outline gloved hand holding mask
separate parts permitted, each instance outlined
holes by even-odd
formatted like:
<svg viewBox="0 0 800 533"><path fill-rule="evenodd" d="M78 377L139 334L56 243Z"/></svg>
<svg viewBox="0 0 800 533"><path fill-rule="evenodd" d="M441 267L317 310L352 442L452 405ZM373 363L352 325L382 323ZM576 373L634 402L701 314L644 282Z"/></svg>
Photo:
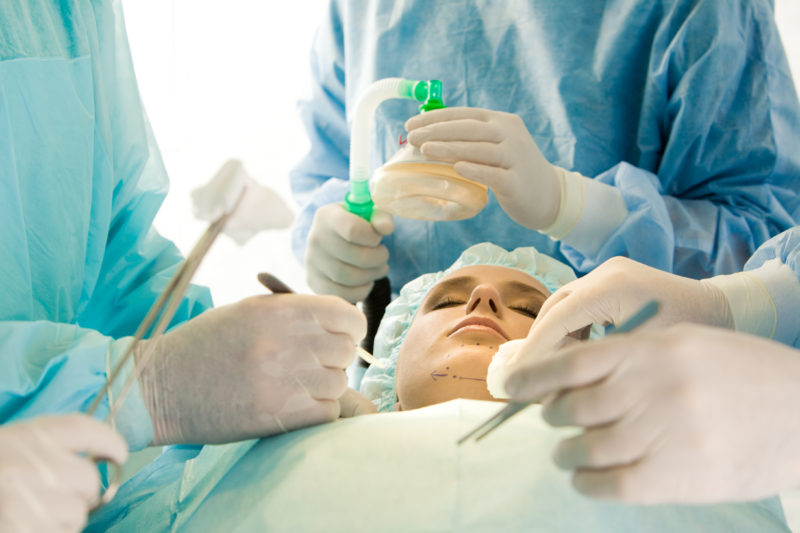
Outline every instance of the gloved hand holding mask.
<svg viewBox="0 0 800 533"><path fill-rule="evenodd" d="M348 211L340 204L330 204L320 208L315 214L308 237L305 258L308 286L318 294L330 294L338 296L352 303L363 300L369 293L375 281L387 275L389 254L387 248L381 244L382 237L391 233L394 228L392 216L377 209L373 212L371 223Z"/></svg>
<svg viewBox="0 0 800 533"><path fill-rule="evenodd" d="M531 136L521 118L516 115L492 110L463 107L455 107L430 111L414 116L406 122L409 143L420 148L423 154L431 159L455 163L454 168L461 177L484 184L493 191L505 212L519 224L532 229L541 229L553 224L559 212L561 189L557 169L546 160Z"/></svg>

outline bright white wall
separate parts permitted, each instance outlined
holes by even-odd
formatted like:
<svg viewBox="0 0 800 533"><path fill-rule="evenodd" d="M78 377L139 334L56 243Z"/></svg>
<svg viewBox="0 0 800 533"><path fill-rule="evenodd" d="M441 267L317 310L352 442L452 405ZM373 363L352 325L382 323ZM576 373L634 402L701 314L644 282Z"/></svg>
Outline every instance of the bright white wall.
<svg viewBox="0 0 800 533"><path fill-rule="evenodd" d="M309 53L312 37L324 11L325 0L298 0L291 2L247 0L123 0L123 6L140 89L171 180L171 190L156 220L157 228L186 254L206 227L192 216L189 194L192 189L205 183L228 157L240 158L254 178L278 191L297 212L289 191L288 172L309 147L298 119L295 101L308 87ZM216 304L229 303L264 290L254 278L259 270L271 271L298 291L308 290L300 266L291 253L288 229L261 234L240 248L224 235L218 239L196 277L196 282L211 287Z"/></svg>
<svg viewBox="0 0 800 533"><path fill-rule="evenodd" d="M776 12L776 19L787 54L795 82L796 86L800 87L800 31L800 0L775 0Z"/></svg>

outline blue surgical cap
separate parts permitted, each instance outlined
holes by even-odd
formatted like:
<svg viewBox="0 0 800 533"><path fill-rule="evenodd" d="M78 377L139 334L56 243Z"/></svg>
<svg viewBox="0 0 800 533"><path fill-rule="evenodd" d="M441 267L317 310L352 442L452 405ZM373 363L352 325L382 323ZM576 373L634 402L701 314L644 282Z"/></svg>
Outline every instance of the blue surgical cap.
<svg viewBox="0 0 800 533"><path fill-rule="evenodd" d="M450 267L443 271L425 274L407 283L401 290L398 298L389 304L376 335L374 343L374 356L380 360L385 366L373 365L367 370L361 383L361 392L371 400L381 412L394 410L396 402L395 381L395 372L398 354L403 341L420 305L431 288L448 274L464 267L476 265L492 265L516 269L528 274L543 284L551 293L567 283L576 279L574 272L569 266L547 255L540 253L533 247L520 247L510 252L491 243L482 243L468 247Z"/></svg>

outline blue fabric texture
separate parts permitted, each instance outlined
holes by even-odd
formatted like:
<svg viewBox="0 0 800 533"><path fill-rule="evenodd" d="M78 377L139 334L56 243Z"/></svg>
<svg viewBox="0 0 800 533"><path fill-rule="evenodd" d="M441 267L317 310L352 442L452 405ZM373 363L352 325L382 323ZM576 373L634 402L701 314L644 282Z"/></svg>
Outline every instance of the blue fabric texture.
<svg viewBox="0 0 800 533"><path fill-rule="evenodd" d="M774 237L767 242L763 244L746 264L744 270L746 271L755 269L772 259L777 259L791 268L800 281L800 225L784 232ZM798 308L800 308L800 302L798 302Z"/></svg>
<svg viewBox="0 0 800 533"><path fill-rule="evenodd" d="M796 224L800 211L797 192L800 187L800 107L775 22L771 0L615 0L610 2L522 0L495 3L472 0L440 0L432 10L425 0L331 0L328 14L317 34L311 57L312 92L300 108L312 149L290 175L295 198L303 206L292 235L294 252L302 260L313 214L321 205L342 201L347 188L350 126L357 98L375 80L388 77L443 80L445 105L495 109L519 114L549 162L618 188L629 211L626 219L591 256L512 222L492 195L486 208L471 220L433 223L396 218L396 231L383 240L390 251L390 279L395 290L423 273L443 270L472 244L488 241L508 249L530 245L571 265L582 275L612 256L623 255L661 269L696 278L738 271L761 243ZM414 101L392 100L381 105L376 113L371 163L373 170L392 156L405 136L404 122L418 111Z"/></svg>
<svg viewBox="0 0 800 533"><path fill-rule="evenodd" d="M0 228L0 279L0 418L0 424L41 414L85 411L107 379L107 361L118 355L182 259L177 249L150 226L167 190L167 177L137 89L119 1L84 0L0 2ZM173 325L200 313L212 304L207 289L190 288L176 315ZM123 432L129 443L151 430L149 418L141 403ZM98 414L104 415L109 407L105 401Z"/></svg>

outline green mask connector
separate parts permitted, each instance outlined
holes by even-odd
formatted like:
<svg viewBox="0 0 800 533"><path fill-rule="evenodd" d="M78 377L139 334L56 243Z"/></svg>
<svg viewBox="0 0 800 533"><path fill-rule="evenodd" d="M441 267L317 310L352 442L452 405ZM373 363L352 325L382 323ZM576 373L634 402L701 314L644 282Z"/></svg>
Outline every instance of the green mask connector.
<svg viewBox="0 0 800 533"><path fill-rule="evenodd" d="M442 96L442 82L439 80L429 80L427 83L427 93L422 105L418 108L421 113L446 107L443 103Z"/></svg>
<svg viewBox="0 0 800 533"><path fill-rule="evenodd" d="M368 181L351 182L351 191L346 194L344 201L345 206L348 211L355 214L368 221L370 220L374 206L370 193Z"/></svg>
<svg viewBox="0 0 800 533"><path fill-rule="evenodd" d="M399 92L401 97L416 100L423 103L419 108L420 113L446 107L443 103L442 96L442 82L438 80L419 81L405 80L401 85Z"/></svg>

